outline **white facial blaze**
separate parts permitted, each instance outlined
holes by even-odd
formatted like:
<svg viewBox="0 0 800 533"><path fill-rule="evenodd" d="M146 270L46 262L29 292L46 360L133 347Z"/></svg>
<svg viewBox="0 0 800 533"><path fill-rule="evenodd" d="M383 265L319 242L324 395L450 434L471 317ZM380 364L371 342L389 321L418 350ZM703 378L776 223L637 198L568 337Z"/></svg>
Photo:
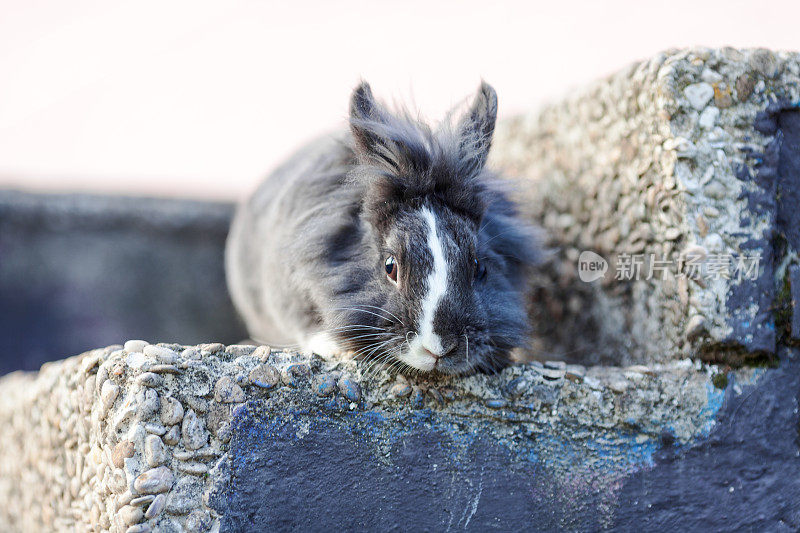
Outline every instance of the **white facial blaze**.
<svg viewBox="0 0 800 533"><path fill-rule="evenodd" d="M425 296L422 301L420 319L417 334L410 343L408 353L400 357L407 363L422 370L430 370L434 367L436 360L426 350L438 355L442 354L443 349L440 337L433 331L433 323L436 310L447 289L448 273L443 244L438 234L436 217L429 208L423 208L420 213L428 226L427 242L433 259L432 269L427 279Z"/></svg>

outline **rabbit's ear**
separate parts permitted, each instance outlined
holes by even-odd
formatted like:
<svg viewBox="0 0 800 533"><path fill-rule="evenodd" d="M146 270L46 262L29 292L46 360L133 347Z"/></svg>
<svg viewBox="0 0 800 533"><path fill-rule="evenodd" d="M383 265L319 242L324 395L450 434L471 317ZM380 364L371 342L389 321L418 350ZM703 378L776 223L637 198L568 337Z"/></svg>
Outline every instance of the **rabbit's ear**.
<svg viewBox="0 0 800 533"><path fill-rule="evenodd" d="M468 111L459 123L457 131L460 138L460 148L462 160L465 166L475 171L479 171L485 164L491 144L494 131L497 113L497 96L495 90L488 84L482 81L481 85Z"/></svg>
<svg viewBox="0 0 800 533"><path fill-rule="evenodd" d="M376 134L376 127L386 122L387 113L375 99L368 83L362 82L352 93L350 105L350 125L354 140L357 155L363 161L370 160L378 152L385 148L384 144L380 136Z"/></svg>

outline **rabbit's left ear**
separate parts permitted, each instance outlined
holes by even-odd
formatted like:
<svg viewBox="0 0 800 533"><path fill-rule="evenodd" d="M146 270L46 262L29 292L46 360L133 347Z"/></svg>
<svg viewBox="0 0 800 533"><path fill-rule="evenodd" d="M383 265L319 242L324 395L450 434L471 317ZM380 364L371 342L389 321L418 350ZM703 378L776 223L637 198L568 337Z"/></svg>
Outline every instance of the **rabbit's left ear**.
<svg viewBox="0 0 800 533"><path fill-rule="evenodd" d="M385 144L377 131L387 122L387 113L375 99L368 83L362 82L352 93L350 105L350 125L354 140L356 153L362 161L368 161L374 159L376 155L385 151Z"/></svg>
<svg viewBox="0 0 800 533"><path fill-rule="evenodd" d="M491 144L497 116L497 96L495 91L487 82L482 82L477 94L472 103L469 110L461 120L458 125L457 131L460 139L460 148L462 161L464 165L474 171L480 171L486 162Z"/></svg>

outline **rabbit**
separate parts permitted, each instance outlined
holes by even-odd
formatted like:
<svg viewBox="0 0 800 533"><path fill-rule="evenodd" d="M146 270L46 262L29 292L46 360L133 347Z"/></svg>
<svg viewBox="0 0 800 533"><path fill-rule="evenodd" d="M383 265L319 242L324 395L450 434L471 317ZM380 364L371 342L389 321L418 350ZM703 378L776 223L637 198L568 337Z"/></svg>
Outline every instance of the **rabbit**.
<svg viewBox="0 0 800 533"><path fill-rule="evenodd" d="M525 306L527 272L539 262L537 229L520 219L506 183L485 168L496 123L497 93L483 81L469 108L459 120L445 121L434 130L402 109L393 113L373 96L370 86L364 81L351 94L348 130L319 138L297 152L262 182L255 193L236 209L226 247L226 275L232 299L252 338L262 342L295 344L327 358L349 353L409 372L455 375L497 371L511 363L511 351L525 345L531 330Z"/></svg>

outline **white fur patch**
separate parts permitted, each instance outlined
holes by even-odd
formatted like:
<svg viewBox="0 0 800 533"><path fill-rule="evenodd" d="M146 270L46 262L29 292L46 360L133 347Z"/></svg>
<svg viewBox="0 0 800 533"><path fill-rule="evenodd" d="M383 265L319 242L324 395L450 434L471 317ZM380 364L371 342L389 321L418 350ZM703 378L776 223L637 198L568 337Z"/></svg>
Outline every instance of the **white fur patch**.
<svg viewBox="0 0 800 533"><path fill-rule="evenodd" d="M303 343L303 351L307 353L314 353L319 355L324 359L331 359L342 351L341 350L337 343L326 333L317 333L312 336Z"/></svg>
<svg viewBox="0 0 800 533"><path fill-rule="evenodd" d="M447 265L443 245L437 231L437 221L435 216L429 208L421 209L421 214L428 224L428 235L427 242L433 258L432 269L427 279L426 292L421 306L422 310L418 327L418 333L410 343L408 353L400 355L400 359L418 369L427 371L433 369L436 359L428 351L440 356L443 350L441 339L433 330L433 322L436 310L446 292L448 279Z"/></svg>
<svg viewBox="0 0 800 533"><path fill-rule="evenodd" d="M424 371L431 371L435 366L437 359L418 347L414 347L412 342L412 345L407 352L400 353L397 357L402 361L412 367Z"/></svg>

